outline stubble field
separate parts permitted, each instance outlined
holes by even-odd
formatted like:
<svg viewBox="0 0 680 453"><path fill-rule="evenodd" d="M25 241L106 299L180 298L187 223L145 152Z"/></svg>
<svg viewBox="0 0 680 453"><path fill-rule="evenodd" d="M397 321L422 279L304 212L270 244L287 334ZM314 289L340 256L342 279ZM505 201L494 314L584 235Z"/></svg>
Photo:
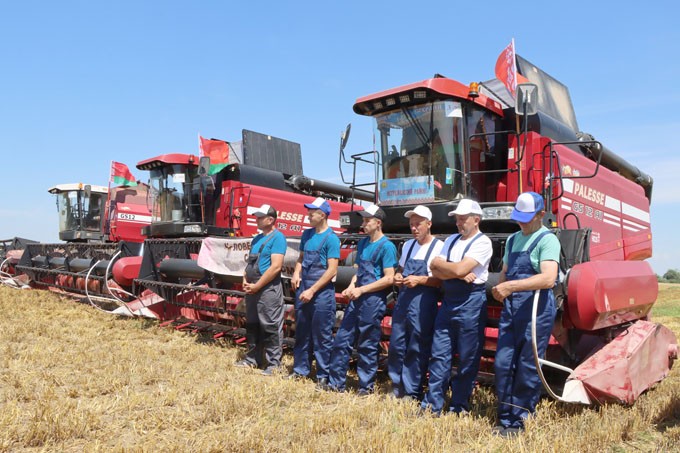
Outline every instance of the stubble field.
<svg viewBox="0 0 680 453"><path fill-rule="evenodd" d="M315 391L313 382L284 380L285 372L273 377L233 367L243 350L224 341L204 341L201 337L165 328L150 320L117 318L48 292L2 289L0 297L0 451L327 451L504 451L568 451L589 452L612 451L680 451L680 371L677 364L667 379L645 394L632 406L579 407L542 400L536 417L527 423L527 431L516 439L504 440L489 433L494 424L495 400L492 389L479 387L474 393L472 416L421 417L415 403L386 398L386 382L379 393L361 399L352 393L338 394ZM662 284L653 319L668 326L680 337L680 285ZM285 356L285 364L290 370L291 356Z"/></svg>

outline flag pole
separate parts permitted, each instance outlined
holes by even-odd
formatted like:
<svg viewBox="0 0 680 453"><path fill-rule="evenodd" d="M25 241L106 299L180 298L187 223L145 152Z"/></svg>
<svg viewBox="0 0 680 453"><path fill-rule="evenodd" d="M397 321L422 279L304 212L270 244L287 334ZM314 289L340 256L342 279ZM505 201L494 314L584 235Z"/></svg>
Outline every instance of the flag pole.
<svg viewBox="0 0 680 453"><path fill-rule="evenodd" d="M113 165L114 161L112 159L110 162L110 166L108 182L107 195L106 210L105 208L106 215L106 219L104 222L104 231L107 236L110 235L112 206L111 205L111 182L113 170Z"/></svg>
<svg viewBox="0 0 680 453"><path fill-rule="evenodd" d="M518 78L516 53L514 36L511 41L513 59L512 63L513 67L514 78L515 96L515 106L517 103L517 82ZM519 193L521 194L523 191L522 185L523 187L522 172L523 163L521 160L519 163L518 179L519 185ZM517 135L519 138L520 130L520 124L519 115L515 114ZM517 153L519 154L520 151L519 148L521 145L518 141L518 148ZM524 152L521 153L522 157L524 158ZM526 136L524 139L526 144ZM526 118L523 119L526 121Z"/></svg>

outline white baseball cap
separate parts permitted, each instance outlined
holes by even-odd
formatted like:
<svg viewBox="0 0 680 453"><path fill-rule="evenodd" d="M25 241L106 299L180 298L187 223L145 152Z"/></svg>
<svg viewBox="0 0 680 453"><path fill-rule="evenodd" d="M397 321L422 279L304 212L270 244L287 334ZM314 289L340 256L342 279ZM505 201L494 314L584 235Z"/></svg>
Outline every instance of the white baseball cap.
<svg viewBox="0 0 680 453"><path fill-rule="evenodd" d="M331 207L327 200L321 197L317 197L312 203L305 203L304 206L308 209L315 209L319 210L323 212L328 216L330 215L331 211Z"/></svg>
<svg viewBox="0 0 680 453"><path fill-rule="evenodd" d="M461 199L457 206L455 210L449 212L447 216L462 215L466 215L470 214L483 215L483 212L478 202L468 199Z"/></svg>
<svg viewBox="0 0 680 453"><path fill-rule="evenodd" d="M529 191L531 192L525 192L519 195L515 206L511 215L511 219L524 223L530 222L537 213L545 209L543 197L537 193Z"/></svg>
<svg viewBox="0 0 680 453"><path fill-rule="evenodd" d="M277 217L277 211L273 207L268 204L263 204L262 206L256 209L252 214L256 217L261 217L270 216L276 219Z"/></svg>
<svg viewBox="0 0 680 453"><path fill-rule="evenodd" d="M413 215L417 215L421 217L425 218L430 221L432 220L432 215L431 211L428 207L421 205L417 205L414 209L407 211L404 215L404 217L409 218Z"/></svg>
<svg viewBox="0 0 680 453"><path fill-rule="evenodd" d="M386 216L384 211L376 205L371 205L362 210L354 211L360 216L365 218L369 218L374 217L381 220L384 220Z"/></svg>

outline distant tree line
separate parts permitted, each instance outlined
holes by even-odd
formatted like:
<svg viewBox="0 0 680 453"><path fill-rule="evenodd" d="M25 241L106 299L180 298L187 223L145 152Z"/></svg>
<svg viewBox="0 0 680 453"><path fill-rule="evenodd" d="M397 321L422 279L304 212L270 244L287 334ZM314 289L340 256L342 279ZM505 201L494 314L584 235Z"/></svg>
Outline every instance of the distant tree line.
<svg viewBox="0 0 680 453"><path fill-rule="evenodd" d="M662 276L657 276L658 281L662 283L680 283L680 270L676 269L670 269Z"/></svg>

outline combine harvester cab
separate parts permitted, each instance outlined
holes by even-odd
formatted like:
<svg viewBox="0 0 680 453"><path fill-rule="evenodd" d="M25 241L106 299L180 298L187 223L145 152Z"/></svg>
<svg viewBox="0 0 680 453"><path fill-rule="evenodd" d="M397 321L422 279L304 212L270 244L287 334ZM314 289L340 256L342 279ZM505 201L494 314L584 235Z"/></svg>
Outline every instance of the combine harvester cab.
<svg viewBox="0 0 680 453"><path fill-rule="evenodd" d="M480 229L492 239L494 251L487 288L489 311L481 378L492 372L501 306L491 295L490 288L498 281L507 237L520 228L510 217L517 195L530 190L543 195L546 207L545 225L556 233L562 245L561 279L553 290L560 305L546 357L536 357L547 392L560 400L587 403L618 402L628 404L667 375L677 352L677 341L671 330L648 319L659 290L655 274L644 260L652 255L650 206L653 179L588 135L579 131L567 87L524 59L516 55L518 71L528 83L517 86L517 101L498 79L467 85L439 76L358 99L353 107L356 113L375 118L374 141L377 149L346 158L342 152L339 159L354 166L368 160L374 167L379 180L361 184L352 178L350 188L375 183L378 202L387 213L383 231L399 243L410 230L404 213L420 203L428 206L433 214L433 232L443 236L457 232L454 219L447 215L463 197L479 201L484 213ZM342 226L349 231L359 231L360 216L342 214ZM563 389L561 396L552 390L550 385ZM386 335L391 321L383 321Z"/></svg>
<svg viewBox="0 0 680 453"><path fill-rule="evenodd" d="M136 168L150 171L153 221L146 231L149 239L145 240L143 258L124 258L114 265L114 280L137 295L138 300L127 304L127 309L134 314L158 318L182 328L211 331L218 337L227 334L240 338L245 321L244 295L241 284L251 240L258 231L254 211L264 204L270 204L278 210L276 227L288 237L288 249L284 262L283 279L285 299L287 305L286 336L291 337L294 329L293 316L294 295L289 282L298 254L299 237L308 226L307 209L302 206L319 196L329 199L333 212L329 220L330 227L340 234L339 212L354 208L348 201L352 195L371 200L374 194L359 190L354 194L346 187L311 179L303 175L300 144L245 130L242 141L237 143L220 142L229 147L229 161L212 175L216 163L205 157L183 154L168 154L141 161ZM338 285L347 284L346 280L339 279ZM344 248L345 255L350 254L351 248Z"/></svg>
<svg viewBox="0 0 680 453"><path fill-rule="evenodd" d="M132 187L121 186L110 188L77 183L58 185L49 189L49 193L56 195L59 220L59 237L64 243L32 243L26 245L15 272L29 281L31 286L98 299L103 302L119 303L110 292L107 271L117 257L139 254L142 241L142 227L149 224L151 218L147 205L147 188L143 185Z"/></svg>

